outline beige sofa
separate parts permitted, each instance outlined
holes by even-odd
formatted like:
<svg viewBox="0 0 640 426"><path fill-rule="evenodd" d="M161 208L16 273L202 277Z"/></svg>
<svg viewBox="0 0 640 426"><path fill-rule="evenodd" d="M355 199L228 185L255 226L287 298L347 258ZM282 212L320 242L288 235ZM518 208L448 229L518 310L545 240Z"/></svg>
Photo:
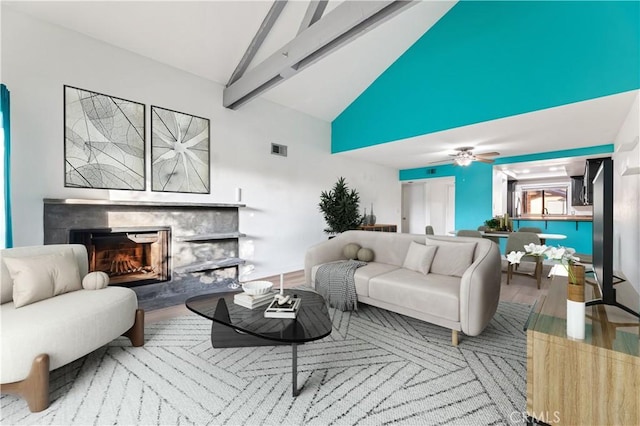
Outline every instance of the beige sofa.
<svg viewBox="0 0 640 426"><path fill-rule="evenodd" d="M110 286L96 290L81 289L61 294L16 308L13 299L13 280L6 265L6 258L29 258L51 255L72 249L73 257L77 263L81 279L87 275L88 265L86 248L82 245L44 245L0 250L0 316L1 320L0 381L2 393L16 393L25 398L31 411L41 411L49 406L49 371L55 369L79 358L106 344L123 334L129 338L134 346L142 346L144 342L144 312L137 307L137 298L134 291L127 288Z"/></svg>
<svg viewBox="0 0 640 426"><path fill-rule="evenodd" d="M344 259L343 250L348 243L355 243L374 252L375 260L362 267L358 268L354 276L358 301L432 323L452 330L452 345L458 345L458 330L471 337L481 333L496 312L499 300L501 276L501 259L498 246L487 239L361 231L348 231L310 248L305 255L305 278L308 285L315 287L315 274L320 265ZM412 242L438 246L428 274L404 267ZM467 252L469 265L464 264L463 254ZM453 276L435 272L452 272ZM453 270L447 271L449 261Z"/></svg>

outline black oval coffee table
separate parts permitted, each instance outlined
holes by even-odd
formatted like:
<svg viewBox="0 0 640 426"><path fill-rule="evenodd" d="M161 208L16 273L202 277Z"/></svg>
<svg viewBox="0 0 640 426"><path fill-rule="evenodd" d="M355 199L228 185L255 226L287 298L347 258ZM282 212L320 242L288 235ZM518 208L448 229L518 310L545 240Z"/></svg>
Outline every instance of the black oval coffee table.
<svg viewBox="0 0 640 426"><path fill-rule="evenodd" d="M292 393L294 397L300 393L297 384L297 345L321 339L329 335L333 329L324 298L312 290L288 289L283 293L301 298L301 303L296 319L264 318L264 312L267 306L250 309L237 305L233 301L233 297L238 292L215 293L193 297L185 302L187 308L196 314L212 320L211 341L214 348L291 345L292 349Z"/></svg>

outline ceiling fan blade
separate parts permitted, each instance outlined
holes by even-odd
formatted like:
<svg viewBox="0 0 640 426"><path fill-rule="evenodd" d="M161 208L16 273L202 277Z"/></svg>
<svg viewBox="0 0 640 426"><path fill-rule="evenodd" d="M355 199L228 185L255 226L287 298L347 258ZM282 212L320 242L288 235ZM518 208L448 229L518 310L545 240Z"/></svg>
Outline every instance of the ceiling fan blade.
<svg viewBox="0 0 640 426"><path fill-rule="evenodd" d="M476 156L475 160L481 162L490 164L495 162L496 161L492 159L480 158Z"/></svg>
<svg viewBox="0 0 640 426"><path fill-rule="evenodd" d="M487 157L494 156L498 156L501 154L498 152L489 152L487 153L477 154L473 154L477 157Z"/></svg>

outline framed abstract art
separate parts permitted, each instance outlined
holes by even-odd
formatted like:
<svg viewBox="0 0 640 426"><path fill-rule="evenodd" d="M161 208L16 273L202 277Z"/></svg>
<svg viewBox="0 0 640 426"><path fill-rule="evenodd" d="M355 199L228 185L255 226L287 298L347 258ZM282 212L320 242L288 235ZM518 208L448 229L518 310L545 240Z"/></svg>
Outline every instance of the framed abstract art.
<svg viewBox="0 0 640 426"><path fill-rule="evenodd" d="M64 90L64 163L65 187L129 190L145 190L145 105L135 102L87 90L65 85Z"/></svg>
<svg viewBox="0 0 640 426"><path fill-rule="evenodd" d="M155 106L151 106L151 191L189 193L210 193L210 123L208 119Z"/></svg>

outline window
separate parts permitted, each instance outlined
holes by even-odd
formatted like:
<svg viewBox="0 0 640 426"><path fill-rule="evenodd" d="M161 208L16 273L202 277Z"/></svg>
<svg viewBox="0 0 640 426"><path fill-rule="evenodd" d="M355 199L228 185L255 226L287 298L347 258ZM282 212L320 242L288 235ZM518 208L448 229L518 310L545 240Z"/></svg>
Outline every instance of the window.
<svg viewBox="0 0 640 426"><path fill-rule="evenodd" d="M567 194L569 193L569 185L541 186L527 186L522 188L523 214L535 215L539 214L552 215L563 215L567 214L568 208Z"/></svg>

